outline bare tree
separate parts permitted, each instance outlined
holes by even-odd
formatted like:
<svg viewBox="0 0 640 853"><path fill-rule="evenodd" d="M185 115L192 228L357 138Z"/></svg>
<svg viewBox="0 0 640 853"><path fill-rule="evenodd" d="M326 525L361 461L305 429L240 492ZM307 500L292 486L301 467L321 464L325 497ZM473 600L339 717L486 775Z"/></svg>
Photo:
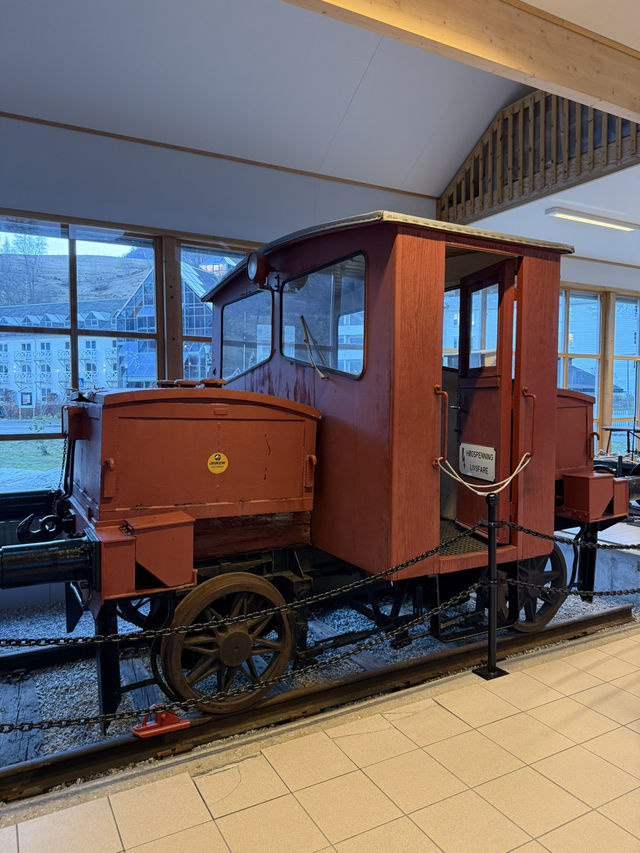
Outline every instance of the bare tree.
<svg viewBox="0 0 640 853"><path fill-rule="evenodd" d="M24 284L26 293L26 302L36 302L36 284L41 265L42 256L46 254L46 240L44 236L22 233L12 235L10 246L11 252L19 257L23 272L21 278Z"/></svg>

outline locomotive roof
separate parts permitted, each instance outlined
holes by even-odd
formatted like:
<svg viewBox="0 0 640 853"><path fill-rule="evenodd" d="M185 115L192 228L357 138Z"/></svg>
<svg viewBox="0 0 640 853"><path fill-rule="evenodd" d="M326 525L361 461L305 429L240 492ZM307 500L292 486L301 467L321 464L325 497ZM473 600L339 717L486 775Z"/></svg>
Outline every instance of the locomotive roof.
<svg viewBox="0 0 640 853"><path fill-rule="evenodd" d="M434 231L489 239L503 243L508 243L548 250L563 254L573 253L574 249L570 245L533 239L435 220L382 210L378 210L309 227L290 233L263 246L261 250L265 255L277 248L281 248L307 237L348 229L363 225L385 222L411 225ZM200 299L204 302L210 301L212 297L246 269L246 260L239 264L225 276L209 291Z"/></svg>

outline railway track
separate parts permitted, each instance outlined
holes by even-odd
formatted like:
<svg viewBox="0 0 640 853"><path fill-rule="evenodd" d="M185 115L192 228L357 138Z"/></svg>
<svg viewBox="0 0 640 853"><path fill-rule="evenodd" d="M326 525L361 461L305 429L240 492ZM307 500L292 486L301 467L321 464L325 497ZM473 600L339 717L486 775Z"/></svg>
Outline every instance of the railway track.
<svg viewBox="0 0 640 853"><path fill-rule="evenodd" d="M188 729L144 739L131 735L118 737L101 743L11 765L0 769L0 801L11 802L42 794L56 786L99 776L135 763L151 759L158 760L190 751L197 746L251 730L312 716L324 710L382 693L395 691L486 663L486 640L389 666L356 674L341 680L297 688L270 698L254 709L228 717L199 715L190 717L191 725ZM498 658L504 660L507 656L555 643L564 642L634 621L631 606L623 606L594 615L557 624L535 634L510 634L498 638Z"/></svg>

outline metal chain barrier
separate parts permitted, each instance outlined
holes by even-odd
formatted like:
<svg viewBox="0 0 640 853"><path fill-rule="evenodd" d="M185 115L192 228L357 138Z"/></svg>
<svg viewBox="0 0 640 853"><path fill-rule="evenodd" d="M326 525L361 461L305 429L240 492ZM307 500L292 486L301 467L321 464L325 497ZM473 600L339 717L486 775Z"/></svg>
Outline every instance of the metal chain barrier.
<svg viewBox="0 0 640 853"><path fill-rule="evenodd" d="M379 573L370 575L329 591L317 594L282 605L254 612L248 615L240 615L223 619L185 625L138 631L128 633L74 637L26 639L0 638L0 647L34 647L76 645L96 645L126 641L150 640L161 637L208 629L214 627L225 627L245 621L297 610L305 607L314 605L368 586L406 569L473 535L476 531L486 525L479 523L469 529L431 549Z"/></svg>
<svg viewBox="0 0 640 853"><path fill-rule="evenodd" d="M500 521L492 522L483 521L468 530L413 558L390 568L384 572L361 579L336 589L277 607L250 614L171 628L91 637L67 638L45 638L34 640L0 639L0 647L15 647L116 642L129 639L147 639L229 625L247 620L274 615L325 601L342 594L355 590L399 572L436 554L441 550L473 534L480 528L507 528L555 543L611 550L640 550L640 544L623 546L596 543L541 533L511 522ZM203 703L272 687L294 676L301 677L347 659L352 656L375 647L423 623L428 619L464 600L481 587L489 588L504 584L504 580L495 581L483 580L472 585L447 601L388 632L367 640L327 659L306 666L272 680L260 681L255 684L193 699L172 702L162 706L162 710L174 712L191 710ZM26 732L38 729L44 730L80 725L107 724L155 713L158 707L84 717L18 723L0 723L0 735L17 731ZM572 587L552 587L509 578L505 583L539 592L604 597L640 594L640 588L633 589L601 591L582 590Z"/></svg>
<svg viewBox="0 0 640 853"><path fill-rule="evenodd" d="M483 584L475 583L445 602L401 625L377 637L372 638L321 661L296 669L277 678L261 681L255 684L201 696L197 698L163 704L161 710L173 712L192 710L202 703L245 694L275 686L293 677L299 678L345 660L352 656L373 648L423 623L428 619L457 604L466 599ZM55 728L66 728L77 725L108 724L112 722L136 718L158 712L158 707L146 708L85 717L70 718L55 720L32 721L20 723L0 723L0 734L8 734L15 731L28 732L34 730L47 730Z"/></svg>
<svg viewBox="0 0 640 853"><path fill-rule="evenodd" d="M594 542L580 538L570 539L566 537L546 534L527 528L512 522L501 521L494 524L498 528L509 528L534 537L560 544L582 547L598 550L640 550L640 544L622 545ZM568 595L603 597L627 596L640 594L640 588L601 591L591 590L581 590L575 587L552 587L536 585L514 579L508 579L507 583L538 591L553 592ZM487 522L486 526L490 526Z"/></svg>

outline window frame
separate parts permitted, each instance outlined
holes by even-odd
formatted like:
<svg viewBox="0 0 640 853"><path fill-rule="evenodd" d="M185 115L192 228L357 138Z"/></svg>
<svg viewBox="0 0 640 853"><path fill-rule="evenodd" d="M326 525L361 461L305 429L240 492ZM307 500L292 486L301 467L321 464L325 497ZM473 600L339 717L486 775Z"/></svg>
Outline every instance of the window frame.
<svg viewBox="0 0 640 853"><path fill-rule="evenodd" d="M368 273L369 261L367 252L363 249L359 249L344 256L334 259L329 262L302 272L290 277L283 282L280 291L280 331L279 352L281 357L297 364L324 372L325 371L357 381L361 379L366 371L366 357L368 341ZM337 265L358 256L362 255L364 263L363 286L363 333L362 356L362 370L357 374L349 373L324 364L315 365L310 361L304 361L284 352L284 313L285 291L286 285L299 278L308 277L323 270ZM337 324L341 315L336 316L336 339L337 337ZM338 348L336 343L336 354Z"/></svg>
<svg viewBox="0 0 640 853"><path fill-rule="evenodd" d="M269 289L257 289L225 303L222 307L220 329L221 327L220 346L220 378L224 379L224 346L225 342L224 331L224 319L225 311L231 306L248 299L264 294L268 295L271 315L270 322L270 343L268 356L264 359L252 365L240 373L234 375L225 381L233 380L245 375L256 368L266 363L273 357L275 350L274 322L275 318L274 293Z"/></svg>
<svg viewBox="0 0 640 853"><path fill-rule="evenodd" d="M180 252L175 250L182 244L198 247L212 253L245 254L257 248L257 243L190 233L133 226L119 223L60 216L0 207L0 216L7 219L27 220L36 227L41 224L43 232L49 223L61 229L58 236L67 241L68 251L68 277L69 299L62 326L52 326L50 317L37 325L24 325L0 324L0 332L5 334L28 335L36 343L45 336L52 342L57 338L64 341L64 349L68 360L70 397L79 392L79 363L84 354L79 352L79 337L116 339L151 340L155 342L157 379L178 379L182 377L182 305L180 281ZM80 327L77 311L78 285L76 243L91 241L90 231L102 229L120 232L120 238L151 240L154 253L153 263L156 315L156 332L148 332ZM0 432L0 441L38 441L63 438L61 427L34 432ZM211 345L212 335L201 338L184 335L184 341L201 340ZM71 236L76 226L87 229L89 234L82 233ZM36 345L36 351L31 353L35 360L40 353ZM1 391L7 385L3 382Z"/></svg>
<svg viewBox="0 0 640 853"><path fill-rule="evenodd" d="M603 291L591 289L568 283L563 286L561 282L558 298L558 306L563 292L565 299L562 336L562 349L560 345L560 333L558 337L558 347L557 358L562 364L562 382L559 387L568 389L568 381L569 359L592 359L598 362L598 375L596 385L597 416L593 418L594 432L600 434L600 426L606 422L605 415L605 408L606 398L605 394L607 378L604 374L605 359L603 355L603 343L605 339L605 324L606 308ZM569 342L571 299L571 294L586 294L590 296L597 296L599 301L599 323L597 347L597 351L592 353L570 351ZM607 443L601 434L598 443L599 447ZM558 316L560 318L560 309Z"/></svg>

